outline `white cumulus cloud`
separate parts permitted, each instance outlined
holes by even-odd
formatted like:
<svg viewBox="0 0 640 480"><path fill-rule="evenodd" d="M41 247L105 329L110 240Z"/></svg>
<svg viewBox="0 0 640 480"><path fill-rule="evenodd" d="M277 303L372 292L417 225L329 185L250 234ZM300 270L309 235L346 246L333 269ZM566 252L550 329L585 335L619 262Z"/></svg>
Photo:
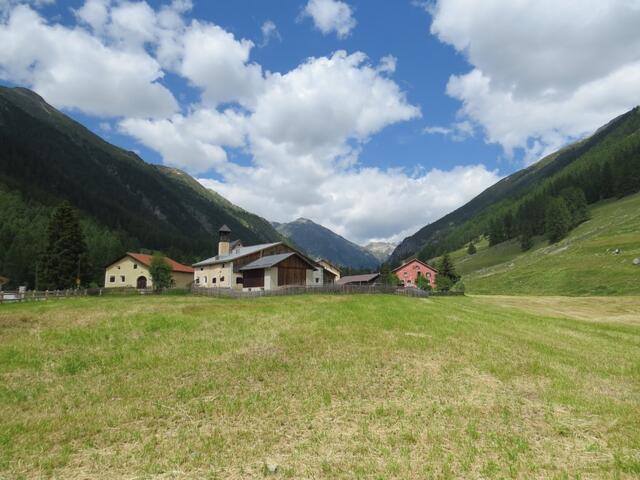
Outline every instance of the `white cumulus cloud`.
<svg viewBox="0 0 640 480"><path fill-rule="evenodd" d="M461 116L484 129L487 141L501 144L509 155L516 148L524 149L530 161L574 139L589 133L612 118L640 103L640 2L633 0L583 0L579 1L527 0L508 2L497 0L440 0L425 4L432 17L431 32L466 56L473 68L467 74L451 76L446 93L462 102Z"/></svg>
<svg viewBox="0 0 640 480"><path fill-rule="evenodd" d="M325 35L335 32L338 38L342 39L347 37L355 27L357 22L353 16L353 10L347 3L337 0L309 0L302 13L303 16L311 18L316 28Z"/></svg>

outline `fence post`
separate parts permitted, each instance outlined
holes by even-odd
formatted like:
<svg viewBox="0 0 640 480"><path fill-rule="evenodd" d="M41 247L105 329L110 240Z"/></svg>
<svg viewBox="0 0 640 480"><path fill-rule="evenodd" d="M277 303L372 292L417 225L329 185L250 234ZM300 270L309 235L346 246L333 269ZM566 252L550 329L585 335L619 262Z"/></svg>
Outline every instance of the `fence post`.
<svg viewBox="0 0 640 480"><path fill-rule="evenodd" d="M0 304L2 304L4 299L4 295L3 291L0 290Z"/></svg>

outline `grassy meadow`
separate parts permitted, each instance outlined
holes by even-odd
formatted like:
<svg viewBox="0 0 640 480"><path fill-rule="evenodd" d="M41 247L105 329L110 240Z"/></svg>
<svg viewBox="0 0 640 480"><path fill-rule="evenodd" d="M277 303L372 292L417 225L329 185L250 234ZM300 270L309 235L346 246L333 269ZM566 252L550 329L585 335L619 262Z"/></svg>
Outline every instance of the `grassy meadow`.
<svg viewBox="0 0 640 480"><path fill-rule="evenodd" d="M216 299L187 296L157 297L86 298L0 306L0 478L443 478L638 478L640 474L640 298L459 297L422 299L378 295L277 297L254 299Z"/></svg>
<svg viewBox="0 0 640 480"><path fill-rule="evenodd" d="M550 246L545 238L536 238L532 249L522 253L518 240L512 240L489 248L487 240L483 240L477 244L478 250L475 255L468 255L465 248L452 253L457 269L462 275L467 292L478 294L529 295L640 295L640 267L632 264L633 259L640 257L640 193L619 200L603 202L591 208L592 219L575 228L566 239ZM622 251L619 255L612 254L616 247Z"/></svg>

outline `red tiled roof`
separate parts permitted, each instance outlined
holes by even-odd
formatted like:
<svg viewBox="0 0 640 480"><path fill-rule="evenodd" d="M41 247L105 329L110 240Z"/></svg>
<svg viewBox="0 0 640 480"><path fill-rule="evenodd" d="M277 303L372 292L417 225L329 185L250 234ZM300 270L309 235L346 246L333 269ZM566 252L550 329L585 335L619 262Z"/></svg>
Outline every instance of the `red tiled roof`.
<svg viewBox="0 0 640 480"><path fill-rule="evenodd" d="M419 263L437 273L438 271L436 268L428 264L427 263L414 258L404 263L398 267L391 271L395 272L415 262Z"/></svg>
<svg viewBox="0 0 640 480"><path fill-rule="evenodd" d="M172 259L165 257L165 259L170 266L172 271L176 272L187 273L193 273L194 269L192 267L184 265ZM153 256L145 254L127 252L127 255L133 258L146 266L150 266Z"/></svg>

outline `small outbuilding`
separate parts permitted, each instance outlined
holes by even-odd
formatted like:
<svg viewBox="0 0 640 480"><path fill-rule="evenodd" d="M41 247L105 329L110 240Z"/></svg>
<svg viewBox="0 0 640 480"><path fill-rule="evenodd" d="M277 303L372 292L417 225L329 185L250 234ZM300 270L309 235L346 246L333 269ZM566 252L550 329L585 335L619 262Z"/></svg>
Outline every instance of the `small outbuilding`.
<svg viewBox="0 0 640 480"><path fill-rule="evenodd" d="M149 268L152 262L153 256L147 254L127 252L124 256L113 262L106 268L105 275L105 288L129 288L146 289L152 287L152 279ZM191 266L184 265L172 259L165 257L165 259L171 268L172 286L176 288L189 288L193 281L194 270Z"/></svg>
<svg viewBox="0 0 640 480"><path fill-rule="evenodd" d="M375 285L379 283L380 277L380 273L369 273L371 274L366 274L346 276L340 278L335 284L342 285Z"/></svg>
<svg viewBox="0 0 640 480"><path fill-rule="evenodd" d="M429 282L432 288L436 287L437 270L428 264L417 259L413 259L404 263L399 267L392 271L400 280L404 287L415 287L419 277L425 277Z"/></svg>

